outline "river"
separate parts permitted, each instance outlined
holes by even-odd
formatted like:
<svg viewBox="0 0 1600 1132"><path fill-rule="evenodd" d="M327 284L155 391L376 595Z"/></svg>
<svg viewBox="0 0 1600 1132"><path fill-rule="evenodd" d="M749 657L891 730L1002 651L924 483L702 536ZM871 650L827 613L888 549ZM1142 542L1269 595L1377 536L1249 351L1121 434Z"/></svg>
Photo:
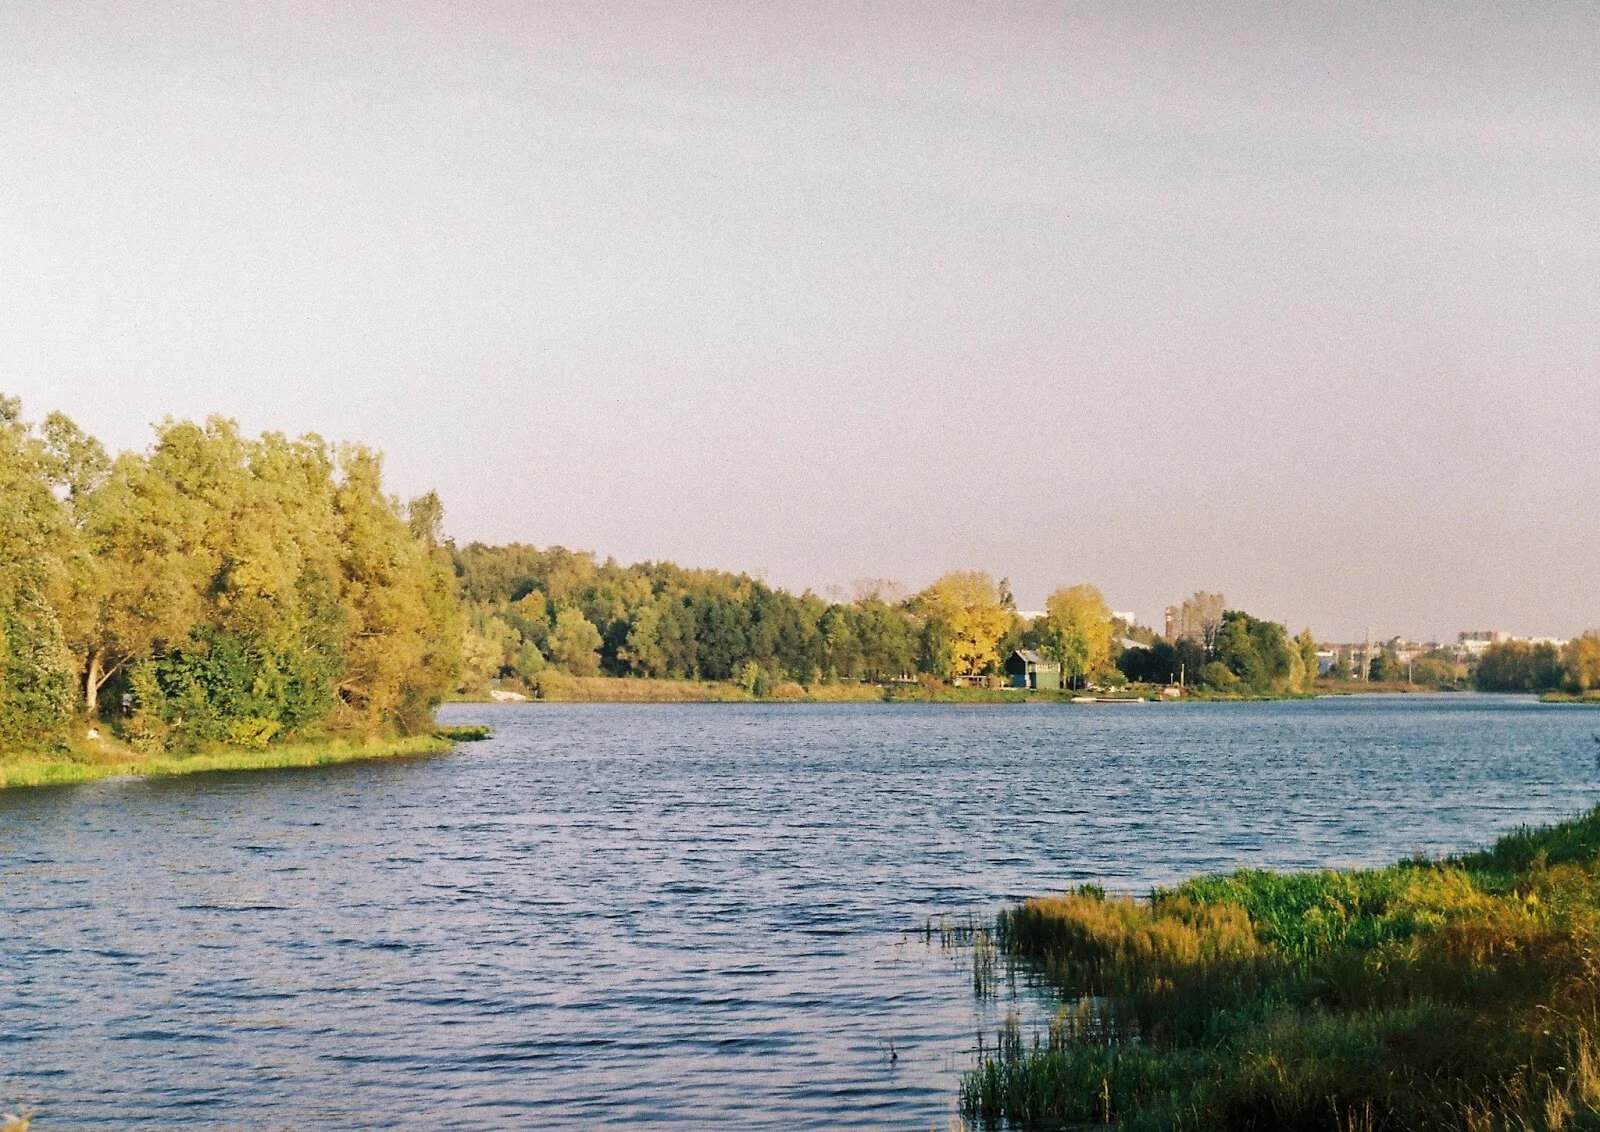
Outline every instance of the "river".
<svg viewBox="0 0 1600 1132"><path fill-rule="evenodd" d="M1375 863L1479 845L1518 823L1557 819L1600 801L1600 713L1541 706L1524 697L1352 697L1281 703L992 707L936 705L450 705L445 721L492 723L495 737L431 759L0 792L0 1111L32 1107L37 1131L88 1126L525 1128L610 1125L948 1128L961 1071L973 1063L978 1034L1033 1000L974 999L970 967L921 931L930 919L986 919L1007 900L1088 880L1135 892L1203 870Z"/></svg>

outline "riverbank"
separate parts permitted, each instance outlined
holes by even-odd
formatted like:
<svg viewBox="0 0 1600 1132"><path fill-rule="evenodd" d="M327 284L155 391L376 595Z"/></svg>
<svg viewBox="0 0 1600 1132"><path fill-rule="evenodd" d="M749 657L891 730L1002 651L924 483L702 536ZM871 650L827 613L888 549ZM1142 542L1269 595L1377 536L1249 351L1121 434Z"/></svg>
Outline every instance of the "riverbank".
<svg viewBox="0 0 1600 1132"><path fill-rule="evenodd" d="M1163 697L1160 685L1132 685L1113 690L1034 690L1009 687L956 686L927 682L803 684L783 681L759 692L732 682L547 674L532 686L508 686L483 693L457 696L452 702L476 703L509 702L590 703L948 703L975 704L1169 702L1266 701L1309 697L1306 693L1253 694L1188 690L1180 697Z"/></svg>
<svg viewBox="0 0 1600 1132"><path fill-rule="evenodd" d="M1242 1127L1296 1130L1455 1129L1563 1129L1600 1127L1600 822L1599 807L1578 819L1501 838L1491 850L1438 862L1407 861L1388 868L1291 874L1256 871L1197 878L1143 900L1107 896L1095 888L1030 900L999 917L994 936L1003 957L1038 973L1066 1004L1036 1045L1009 1031L962 1083L962 1106L969 1119L1036 1126L1112 1121L1128 1131Z"/></svg>
<svg viewBox="0 0 1600 1132"><path fill-rule="evenodd" d="M279 744L257 749L221 748L184 755L142 756L129 748L107 741L89 741L62 752L0 754L0 789L80 783L121 775L159 777L218 771L255 770L322 766L351 762L433 755L448 752L456 742L487 737L487 728L469 727L443 728L431 734L363 742L324 740Z"/></svg>
<svg viewBox="0 0 1600 1132"><path fill-rule="evenodd" d="M1541 703L1592 706L1600 706L1600 690L1592 690L1581 693L1572 693L1560 691L1548 691L1540 694L1539 699Z"/></svg>

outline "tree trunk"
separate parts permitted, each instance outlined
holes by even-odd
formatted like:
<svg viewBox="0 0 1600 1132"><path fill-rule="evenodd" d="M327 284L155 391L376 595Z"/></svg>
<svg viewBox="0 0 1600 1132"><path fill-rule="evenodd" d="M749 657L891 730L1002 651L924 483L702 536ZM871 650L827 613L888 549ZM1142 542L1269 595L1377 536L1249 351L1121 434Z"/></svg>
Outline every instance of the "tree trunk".
<svg viewBox="0 0 1600 1132"><path fill-rule="evenodd" d="M106 678L102 670L102 655L100 649L90 649L84 687L86 712L90 719L96 718L98 713L98 693Z"/></svg>

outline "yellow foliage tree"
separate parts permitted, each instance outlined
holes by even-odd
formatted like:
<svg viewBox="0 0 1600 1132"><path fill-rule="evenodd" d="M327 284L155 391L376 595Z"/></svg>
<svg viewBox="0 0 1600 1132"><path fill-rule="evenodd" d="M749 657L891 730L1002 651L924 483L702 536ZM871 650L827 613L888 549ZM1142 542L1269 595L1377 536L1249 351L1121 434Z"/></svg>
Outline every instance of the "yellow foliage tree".
<svg viewBox="0 0 1600 1132"><path fill-rule="evenodd" d="M1081 584L1056 590L1046 601L1046 652L1061 664L1063 677L1068 679L1087 676L1105 665L1109 660L1112 631L1112 615L1101 593L1094 585Z"/></svg>
<svg viewBox="0 0 1600 1132"><path fill-rule="evenodd" d="M941 623L947 636L951 674L957 676L978 675L999 664L998 643L1011 626L1013 614L1004 601L1000 589L989 574L982 572L953 572L940 578L919 596L918 603L925 616Z"/></svg>

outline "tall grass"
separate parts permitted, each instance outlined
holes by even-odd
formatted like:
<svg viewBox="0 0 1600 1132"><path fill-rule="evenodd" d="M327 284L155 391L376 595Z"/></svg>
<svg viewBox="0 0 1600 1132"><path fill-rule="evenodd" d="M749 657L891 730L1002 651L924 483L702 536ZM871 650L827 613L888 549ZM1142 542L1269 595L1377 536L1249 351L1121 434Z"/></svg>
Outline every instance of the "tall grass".
<svg viewBox="0 0 1600 1132"><path fill-rule="evenodd" d="M1000 916L996 934L1007 957L1036 968L1068 1003L1032 1047L1020 1041L990 1052L962 1084L962 1109L979 1123L1047 1126L1063 1122L1114 1122L1128 1129L1314 1129L1332 1132L1427 1129L1600 1129L1600 813L1600 808L1565 824L1513 832L1487 851L1440 862L1405 862L1385 869L1284 874L1253 870L1196 879L1136 901L1086 890L1028 901Z"/></svg>
<svg viewBox="0 0 1600 1132"><path fill-rule="evenodd" d="M452 749L450 736L430 734L360 743L341 739L278 744L258 749L227 748L182 755L143 757L123 748L108 748L103 754L91 751L70 751L55 755L25 754L0 758L0 788L80 783L120 775L160 777L217 771L310 767L358 761L437 754Z"/></svg>

